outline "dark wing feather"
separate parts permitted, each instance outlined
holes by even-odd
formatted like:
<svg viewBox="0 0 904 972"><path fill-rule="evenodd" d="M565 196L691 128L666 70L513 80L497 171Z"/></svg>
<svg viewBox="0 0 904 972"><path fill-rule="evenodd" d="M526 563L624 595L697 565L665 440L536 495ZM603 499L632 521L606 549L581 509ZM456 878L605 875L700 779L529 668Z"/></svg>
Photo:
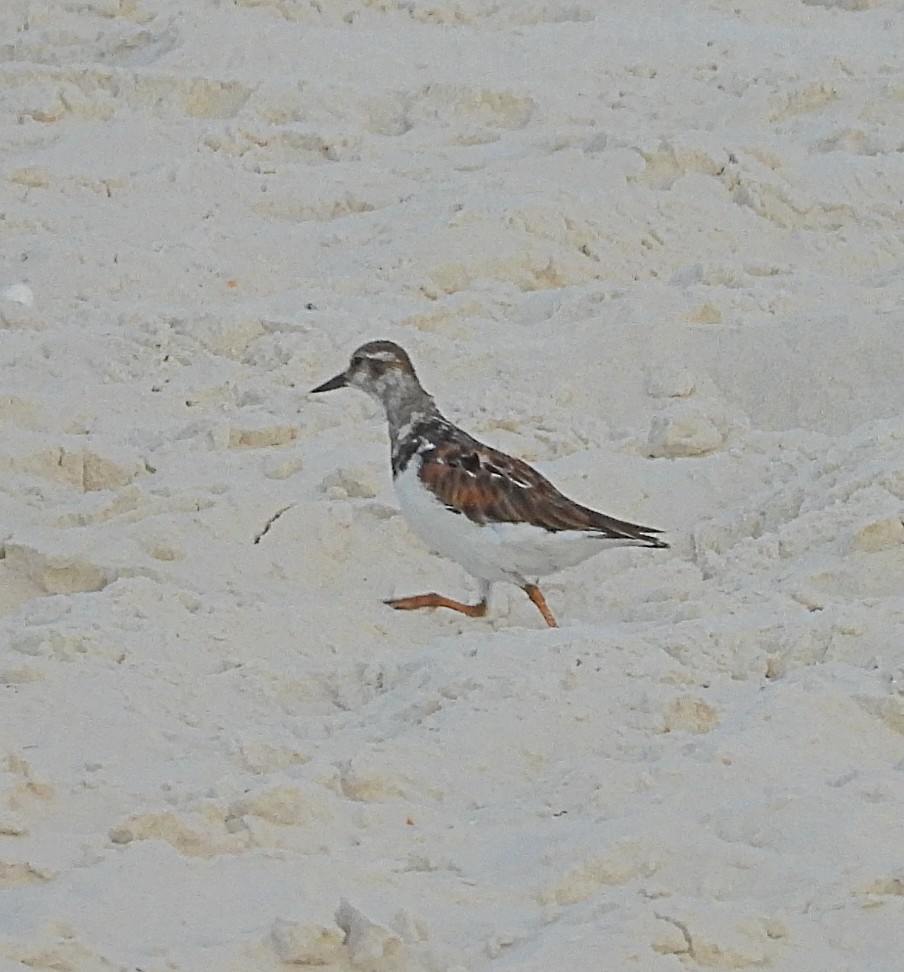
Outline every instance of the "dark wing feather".
<svg viewBox="0 0 904 972"><path fill-rule="evenodd" d="M580 531L610 539L622 538L652 547L668 547L667 543L655 537L661 531L616 519L582 506L566 497L543 476L524 462L484 445L457 429L432 448L418 450L422 460L420 479L446 507L480 524L493 523L526 522L552 532L569 530Z"/></svg>

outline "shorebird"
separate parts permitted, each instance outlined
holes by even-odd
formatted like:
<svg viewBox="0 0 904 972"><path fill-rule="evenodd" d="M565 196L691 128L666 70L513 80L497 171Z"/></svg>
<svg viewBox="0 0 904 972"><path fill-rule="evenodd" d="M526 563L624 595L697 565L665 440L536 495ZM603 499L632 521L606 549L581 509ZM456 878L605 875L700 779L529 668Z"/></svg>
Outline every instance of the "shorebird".
<svg viewBox="0 0 904 972"><path fill-rule="evenodd" d="M581 505L565 496L545 477L523 461L483 444L445 418L422 386L406 351L394 342L379 340L365 343L352 354L348 368L312 390L316 394L350 386L364 391L383 407L388 422L393 480L401 510L411 530L433 551L458 563L479 582L479 601L470 605L434 592L386 600L386 604L398 610L445 607L474 618L486 616L492 583L509 582L523 589L551 628L558 625L537 583L538 579L575 565L609 548L623 546L666 548L669 544L655 536L662 531L613 518Z"/></svg>

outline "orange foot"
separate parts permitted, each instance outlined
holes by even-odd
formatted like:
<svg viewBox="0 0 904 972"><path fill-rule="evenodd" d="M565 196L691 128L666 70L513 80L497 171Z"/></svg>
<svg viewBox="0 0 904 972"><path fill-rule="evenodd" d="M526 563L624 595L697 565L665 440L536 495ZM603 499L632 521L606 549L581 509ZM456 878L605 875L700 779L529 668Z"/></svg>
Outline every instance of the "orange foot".
<svg viewBox="0 0 904 972"><path fill-rule="evenodd" d="M485 599L476 604L471 605L451 599L436 593L427 593L419 595L387 600L383 602L397 610L414 610L422 608L429 608L444 607L475 618L486 616L487 610L487 603Z"/></svg>
<svg viewBox="0 0 904 972"><path fill-rule="evenodd" d="M531 584L523 586L523 590L538 609L549 627L558 627L557 622L547 605L544 597L538 586Z"/></svg>

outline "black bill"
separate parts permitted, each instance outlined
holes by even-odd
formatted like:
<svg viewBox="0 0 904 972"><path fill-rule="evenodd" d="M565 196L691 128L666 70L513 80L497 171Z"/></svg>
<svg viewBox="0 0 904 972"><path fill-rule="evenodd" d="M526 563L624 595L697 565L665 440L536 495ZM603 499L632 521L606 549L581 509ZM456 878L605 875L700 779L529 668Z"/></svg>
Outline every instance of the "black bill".
<svg viewBox="0 0 904 972"><path fill-rule="evenodd" d="M341 373L322 384L312 389L310 393L317 393L330 391L347 386L347 379L344 373Z"/></svg>

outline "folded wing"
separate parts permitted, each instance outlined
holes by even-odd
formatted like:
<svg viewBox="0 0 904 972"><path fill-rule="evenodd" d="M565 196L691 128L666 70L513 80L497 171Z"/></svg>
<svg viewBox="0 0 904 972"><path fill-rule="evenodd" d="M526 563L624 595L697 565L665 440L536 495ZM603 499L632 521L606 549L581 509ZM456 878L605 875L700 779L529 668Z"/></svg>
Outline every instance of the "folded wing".
<svg viewBox="0 0 904 972"><path fill-rule="evenodd" d="M468 436L462 435L428 450L419 450L422 461L419 473L422 482L447 508L480 524L525 522L551 532L578 531L608 539L622 539L651 547L667 547L668 543L654 536L662 531L613 518L578 504L561 493L549 480L525 463L482 444Z"/></svg>

